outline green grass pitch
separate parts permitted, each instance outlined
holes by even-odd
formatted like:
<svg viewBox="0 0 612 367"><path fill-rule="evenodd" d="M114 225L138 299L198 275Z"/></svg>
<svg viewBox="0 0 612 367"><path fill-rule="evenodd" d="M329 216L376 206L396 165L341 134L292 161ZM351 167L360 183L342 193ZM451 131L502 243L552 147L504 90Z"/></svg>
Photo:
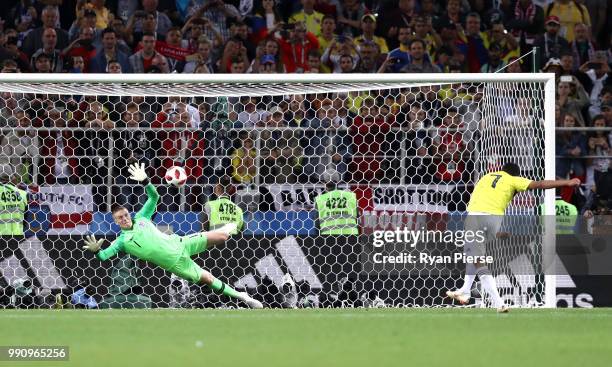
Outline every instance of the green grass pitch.
<svg viewBox="0 0 612 367"><path fill-rule="evenodd" d="M70 349L70 362L0 362L0 366L123 366L127 367L180 366L281 366L285 367L398 366L510 366L515 367L538 366L612 366L612 309L548 309L512 310L510 314L500 315L493 310L473 309L317 309L313 310L112 310L96 311L74 310L0 310L0 345L67 345Z"/></svg>

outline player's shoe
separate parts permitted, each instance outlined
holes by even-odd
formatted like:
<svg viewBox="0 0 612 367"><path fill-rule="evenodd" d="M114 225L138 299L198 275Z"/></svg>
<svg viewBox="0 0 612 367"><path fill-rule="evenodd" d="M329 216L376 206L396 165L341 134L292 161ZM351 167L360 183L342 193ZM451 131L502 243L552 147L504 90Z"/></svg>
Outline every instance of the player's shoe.
<svg viewBox="0 0 612 367"><path fill-rule="evenodd" d="M497 313L508 313L509 311L509 307L505 304L497 308Z"/></svg>
<svg viewBox="0 0 612 367"><path fill-rule="evenodd" d="M452 291L448 290L450 291L446 291L446 296L458 302L463 305L467 304L469 302L470 296L469 294L463 293L458 290L456 291Z"/></svg>
<svg viewBox="0 0 612 367"><path fill-rule="evenodd" d="M261 309L263 308L263 304L259 301L253 298L245 292L241 292L241 300L245 302L250 308L255 309Z"/></svg>
<svg viewBox="0 0 612 367"><path fill-rule="evenodd" d="M235 223L228 223L212 231L214 232L227 233L225 234L230 235L237 230L237 224Z"/></svg>

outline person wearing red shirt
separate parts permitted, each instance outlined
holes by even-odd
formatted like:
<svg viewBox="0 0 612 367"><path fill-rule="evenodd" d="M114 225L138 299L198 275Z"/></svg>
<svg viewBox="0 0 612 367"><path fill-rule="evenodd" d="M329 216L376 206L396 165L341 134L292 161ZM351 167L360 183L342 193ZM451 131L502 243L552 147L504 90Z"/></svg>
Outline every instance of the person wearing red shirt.
<svg viewBox="0 0 612 367"><path fill-rule="evenodd" d="M319 43L317 37L312 33L307 31L303 22L296 22L296 23L283 26L281 37L277 38L282 52L282 61L285 66L287 73L302 73L309 70L308 61L308 54L313 50L319 50ZM275 34L275 29L270 32Z"/></svg>

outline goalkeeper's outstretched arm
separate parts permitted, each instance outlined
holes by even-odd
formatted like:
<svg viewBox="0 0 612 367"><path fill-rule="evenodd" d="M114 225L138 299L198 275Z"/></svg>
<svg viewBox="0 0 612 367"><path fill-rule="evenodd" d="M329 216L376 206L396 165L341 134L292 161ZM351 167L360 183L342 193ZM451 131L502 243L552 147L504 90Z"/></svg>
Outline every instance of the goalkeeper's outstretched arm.
<svg viewBox="0 0 612 367"><path fill-rule="evenodd" d="M123 248L123 241L120 239L115 240L107 249L101 250L101 246L104 241L104 239L97 240L94 235L90 235L85 238L83 249L88 250L94 253L98 259L102 261L106 260L120 252Z"/></svg>
<svg viewBox="0 0 612 367"><path fill-rule="evenodd" d="M130 179L137 181L145 185L145 189L148 198L143 207L139 210L135 216L135 218L144 217L144 218L151 219L156 210L156 207L159 199L159 195L154 185L150 183L149 179L147 175L143 164L137 165L139 164L133 164L128 168L128 172L131 174Z"/></svg>
<svg viewBox="0 0 612 367"><path fill-rule="evenodd" d="M529 184L528 189L532 190L539 189L548 189L566 187L575 187L580 185L581 181L576 178L568 180L549 180L533 181Z"/></svg>

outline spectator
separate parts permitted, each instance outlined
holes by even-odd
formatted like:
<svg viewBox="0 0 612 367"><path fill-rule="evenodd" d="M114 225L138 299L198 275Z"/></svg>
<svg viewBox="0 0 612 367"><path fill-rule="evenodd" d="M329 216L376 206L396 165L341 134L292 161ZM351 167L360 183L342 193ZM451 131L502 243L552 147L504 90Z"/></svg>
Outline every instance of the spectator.
<svg viewBox="0 0 612 367"><path fill-rule="evenodd" d="M606 21L606 15L609 21L610 15L607 2L606 0L586 0L584 3L587 9L591 19L592 26L590 32L591 35L594 35L595 39L594 38L595 43L601 45L605 45L609 40L609 33L607 36L605 31Z"/></svg>
<svg viewBox="0 0 612 367"><path fill-rule="evenodd" d="M279 168L276 161L281 156L281 147L278 143L283 136L283 130L278 128L283 128L287 126L284 120L284 112L280 107L276 106L269 111L268 119L267 117L260 126L264 129L259 130L260 146L260 155L262 160L260 166L260 174L264 182L269 183L275 183Z"/></svg>
<svg viewBox="0 0 612 367"><path fill-rule="evenodd" d="M110 24L111 14L108 8L105 7L105 0L91 0L90 4L84 5L86 4L80 4L84 6L93 11L96 15L96 19L95 28L102 30L106 29ZM77 3L77 13L79 9L80 3Z"/></svg>
<svg viewBox="0 0 612 367"><path fill-rule="evenodd" d="M361 1L355 0L342 0L337 2L336 9L338 24L338 34L353 38L358 37L361 33L361 20L363 16L369 12L366 6Z"/></svg>
<svg viewBox="0 0 612 367"><path fill-rule="evenodd" d="M570 42L571 49L574 55L575 65L582 65L587 62L593 59L595 51L595 45L591 42L591 38L589 34L589 29L586 25L582 23L575 24L574 33L575 37L574 41Z"/></svg>
<svg viewBox="0 0 612 367"><path fill-rule="evenodd" d="M145 34L151 34L159 41L165 41L165 33L158 32L158 19L156 16L157 12L136 12L131 22L126 26L128 34L128 42L136 49L142 46L142 42ZM135 18L142 19L140 30L136 30L133 19L137 19Z"/></svg>
<svg viewBox="0 0 612 367"><path fill-rule="evenodd" d="M215 73L215 67L212 61L210 55L212 46L210 41L204 37L201 37L198 43L197 53L191 55L186 58L187 62L183 70L183 73L194 73L197 67L201 67L200 73Z"/></svg>
<svg viewBox="0 0 612 367"><path fill-rule="evenodd" d="M463 65L465 62L465 55L460 49L464 42L459 35L459 30L462 29L460 25L455 24L448 21L445 22L441 21L440 24L440 32L439 32L441 40L443 46L447 47L452 50L453 56L450 61L448 65L453 64ZM460 70L465 69L463 66Z"/></svg>
<svg viewBox="0 0 612 367"><path fill-rule="evenodd" d="M371 42L362 43L359 49L359 63L356 68L354 72L361 73L376 73L379 69L382 63L380 61L380 56L378 47L375 43Z"/></svg>
<svg viewBox="0 0 612 367"><path fill-rule="evenodd" d="M589 113L591 117L601 114L603 106L607 104L612 103L612 86L606 85L601 91L596 101L592 103L589 109Z"/></svg>
<svg viewBox="0 0 612 367"><path fill-rule="evenodd" d="M231 64L230 68L229 73L234 74L242 74L246 73L247 68L246 65L245 60L243 57L237 56L231 60Z"/></svg>
<svg viewBox="0 0 612 367"><path fill-rule="evenodd" d="M3 73L17 73L21 72L19 69L17 62L11 59L7 59L2 62L2 66L0 72Z"/></svg>
<svg viewBox="0 0 612 367"><path fill-rule="evenodd" d="M490 30L487 34L487 38L489 42L489 51L492 43L498 43L501 47L501 58L505 63L511 57L518 57L521 55L519 45L514 37L511 33L508 33L501 21L497 22L493 22Z"/></svg>
<svg viewBox="0 0 612 367"><path fill-rule="evenodd" d="M252 35L254 43L259 43L265 38L268 33L268 30L275 28L282 20L282 18L275 6L275 0L262 0L252 16L247 19L247 22L250 26L252 30Z"/></svg>
<svg viewBox="0 0 612 367"><path fill-rule="evenodd" d="M223 43L227 42L230 38L230 33L229 26L232 21L242 21L243 17L235 6L230 4L225 4L223 0L209 0L205 5L201 6L196 5L197 9L194 6L192 15L197 18L201 18L203 17L209 20L216 26L216 30L212 28L207 28L204 32L204 34L208 39L215 40L215 31L219 32Z"/></svg>
<svg viewBox="0 0 612 367"><path fill-rule="evenodd" d="M17 45L18 41L16 37L11 36L7 38L4 48L0 47L0 50L5 50L6 55L3 57L7 60L12 60L17 64L19 69L23 72L31 72L31 68L30 61L27 55L19 49Z"/></svg>
<svg viewBox="0 0 612 367"><path fill-rule="evenodd" d="M379 48L380 54L387 54L389 51L387 44L384 38L373 35L376 29L376 17L372 14L367 14L362 17L361 22L362 35L361 35L354 40L354 43L359 46L366 42L374 42Z"/></svg>
<svg viewBox="0 0 612 367"><path fill-rule="evenodd" d="M51 67L51 61L50 57L46 54L44 53L40 53L34 61L33 64L33 71L37 73L50 73L52 72Z"/></svg>
<svg viewBox="0 0 612 367"><path fill-rule="evenodd" d="M294 130L283 130L280 139L276 142L278 149L278 156L275 161L275 167L274 182L277 184L292 184L296 183L298 178L301 174L302 166L302 151L299 145L298 132Z"/></svg>
<svg viewBox="0 0 612 367"><path fill-rule="evenodd" d="M91 65L91 72L96 73L104 73L107 69L109 60L116 60L121 66L121 70L127 73L131 73L131 68L129 58L129 56L117 48L117 39L115 30L108 28L102 32L102 49L100 49L92 60Z"/></svg>
<svg viewBox="0 0 612 367"><path fill-rule="evenodd" d="M235 64L235 66L240 67L240 64L248 63L247 49L243 44L241 40L231 39L226 43L224 50L223 55L219 63L219 73L237 73L238 69L236 69L232 72L232 65ZM245 66L241 73L243 73L246 71L246 65L241 66Z"/></svg>
<svg viewBox="0 0 612 367"><path fill-rule="evenodd" d="M242 97L240 105L244 106L244 110L238 113L238 125L235 127L246 128L252 128L261 123L261 121L267 118L268 113L262 110L257 108L257 102L255 98L251 97Z"/></svg>
<svg viewBox="0 0 612 367"><path fill-rule="evenodd" d="M410 63L410 43L412 39L411 28L406 26L407 27L400 27L398 33L399 47L391 51L388 55L389 60L386 65L387 65L386 69L379 71L380 72L390 72L395 73L400 72L401 69Z"/></svg>
<svg viewBox="0 0 612 367"><path fill-rule="evenodd" d="M498 43L495 42L490 44L489 49L489 61L487 64L483 65L480 71L482 73L494 73L502 70L506 67L506 63L501 59L502 53L502 46Z"/></svg>
<svg viewBox="0 0 612 367"><path fill-rule="evenodd" d="M308 54L307 69L303 72L308 73L316 73L329 72L329 70L330 69L325 67L328 71L324 71L324 66L321 63L321 55L319 51L317 50L311 50Z"/></svg>
<svg viewBox="0 0 612 367"><path fill-rule="evenodd" d="M355 65L355 63L360 61L359 55L354 43L350 38L345 38L342 35L339 39L340 43L333 40L322 56L320 61L324 64L331 64L334 73L339 73L344 72L342 66L342 58L345 57L345 63L349 56L352 58L350 71ZM346 63L345 67L349 65Z"/></svg>
<svg viewBox="0 0 612 367"><path fill-rule="evenodd" d="M126 27L124 21L120 18L114 18L111 22L111 29L115 30L117 48L124 53L128 55L132 53L132 49L128 42L131 38L131 34L127 35Z"/></svg>
<svg viewBox="0 0 612 367"><path fill-rule="evenodd" d="M590 79L593 87L591 91L590 98L591 103L596 107L599 103L599 96L609 78L609 74L610 70L608 62L607 62L605 53L601 51L596 51L590 62L581 65L579 70L585 73Z"/></svg>
<svg viewBox="0 0 612 367"><path fill-rule="evenodd" d="M302 127L305 123L306 110L305 103L305 99L303 95L293 95L288 105L288 108L284 115L284 119L289 127Z"/></svg>
<svg viewBox="0 0 612 367"><path fill-rule="evenodd" d="M451 60L454 54L452 48L445 46L441 46L436 52L436 61L435 65L443 72L449 72Z"/></svg>
<svg viewBox="0 0 612 367"><path fill-rule="evenodd" d="M100 33L96 27L96 13L92 10L87 8L83 8L77 13L77 17L71 26L68 33L71 41L80 37L82 29L87 28L91 28L92 32L92 43L99 44L100 37Z"/></svg>
<svg viewBox="0 0 612 367"><path fill-rule="evenodd" d="M432 26L432 22L431 18L419 16L414 19L414 29L413 38L424 40L427 46L426 51L429 57L429 61L434 60L435 54L436 49L441 46L442 42L439 35L435 31Z"/></svg>
<svg viewBox="0 0 612 367"><path fill-rule="evenodd" d="M307 68L307 56L310 51L319 49L318 41L315 35L307 31L303 22L299 22L288 26L287 33L278 38L283 63L288 73L303 73Z"/></svg>
<svg viewBox="0 0 612 367"><path fill-rule="evenodd" d="M608 127L612 127L612 101L608 101L608 102L603 103L601 107L601 112L604 117L606 120L606 124Z"/></svg>
<svg viewBox="0 0 612 367"><path fill-rule="evenodd" d="M522 68L522 61L515 57L511 57L513 58L510 58L507 66L505 70L506 73L521 73L525 71Z"/></svg>
<svg viewBox="0 0 612 367"><path fill-rule="evenodd" d="M573 76L571 80L567 82L563 81L559 82L557 88L557 102L560 107L560 111L562 115L570 114L572 116L576 119L576 125L585 126L584 118L582 117L581 110L589 104L589 98L584 89Z"/></svg>
<svg viewBox="0 0 612 367"><path fill-rule="evenodd" d="M295 23L300 22L305 23L306 31L311 33L317 35L321 32L321 23L323 18L323 14L318 12L314 10L314 0L300 0L302 6L302 10L293 14L289 19L289 23Z"/></svg>
<svg viewBox="0 0 612 367"><path fill-rule="evenodd" d="M569 43L563 36L559 35L560 22L558 17L554 16L547 16L545 24L546 32L535 40L534 45L535 47L539 47L540 55L539 65L544 65L545 62L551 58L559 58L563 50L567 50L569 47Z"/></svg>
<svg viewBox="0 0 612 367"><path fill-rule="evenodd" d="M14 27L18 30L20 34L25 35L29 32L36 27L40 26L39 16L38 18L39 13L36 7L29 2L22 0L15 7L11 9L9 19L14 19Z"/></svg>
<svg viewBox="0 0 612 367"><path fill-rule="evenodd" d="M20 178L20 182L28 183L32 183L33 165L37 165L39 150L39 141L35 131L31 129L32 123L30 118L25 111L17 109L12 112L17 122L16 130L12 130L5 134L0 135L0 151L2 154L0 157L0 164L5 166L9 165L13 167L14 171Z"/></svg>
<svg viewBox="0 0 612 367"><path fill-rule="evenodd" d="M84 27L80 29L80 34L79 38L75 39L67 48L63 50L63 54L65 58L76 56L82 56L85 63L85 67L84 71L89 73L89 69L91 61L96 55L96 49L93 45L94 29L90 27Z"/></svg>
<svg viewBox="0 0 612 367"><path fill-rule="evenodd" d="M122 73L122 67L118 60L109 60L107 64L106 73L113 73L111 74L118 73Z"/></svg>
<svg viewBox="0 0 612 367"><path fill-rule="evenodd" d="M246 73L286 73L285 68L281 61L279 43L273 38L268 38L258 46L256 56L257 56L252 62ZM267 65L262 69L264 63Z"/></svg>
<svg viewBox="0 0 612 367"><path fill-rule="evenodd" d="M365 105L360 108L359 116L355 117L353 125L350 127L350 131L355 149L355 153L348 169L353 173L351 178L354 182L358 182L376 183L382 178L383 174L381 170L381 149L386 135L390 129L390 126L379 113L378 109L375 105L367 106Z"/></svg>
<svg viewBox="0 0 612 367"><path fill-rule="evenodd" d="M465 55L468 72L479 72L482 66L488 62L487 39L486 34L481 31L481 19L479 14L471 12L466 17L466 21L465 32L462 37L463 43L458 46L460 51Z"/></svg>
<svg viewBox="0 0 612 367"><path fill-rule="evenodd" d="M56 48L63 49L69 45L69 39L68 32L62 29L57 27L59 16L58 8L55 6L47 5L43 10L41 14L42 26L36 28L29 32L23 41L22 48L23 52L28 55L32 55L37 50L43 47L43 34L45 29L50 28L55 28L57 40Z"/></svg>
<svg viewBox="0 0 612 367"><path fill-rule="evenodd" d="M159 69L160 73L166 74L171 72L169 64L166 57L158 53L152 59L150 68L155 68L155 67ZM147 70L144 71L147 72Z"/></svg>
<svg viewBox="0 0 612 367"><path fill-rule="evenodd" d="M463 29L462 29L461 25L464 21L464 16L462 13L461 4L461 0L448 0L446 4L446 10L444 14L440 17L436 26L437 29L440 29L444 26L453 25L458 31L462 33Z"/></svg>
<svg viewBox="0 0 612 367"><path fill-rule="evenodd" d="M146 196L141 185L130 185L128 178L130 175L127 170L129 165L135 163L144 163L146 168L152 166L152 161L154 157L154 151L152 150L151 143L155 138L151 131L142 131L137 129L146 125L143 121L143 117L136 104L132 103L127 105L126 110L121 114L121 119L117 124L117 128L128 128L113 132L115 146L113 151L114 161L113 165L114 169L115 184L120 186L120 196L116 201L129 204L128 210L132 211L143 204Z"/></svg>
<svg viewBox="0 0 612 367"><path fill-rule="evenodd" d="M591 21L588 9L584 5L580 4L575 0L555 0L547 6L545 13L547 19L551 17L555 17L558 19L560 26L559 35L565 38L569 42L574 41L574 30L577 23L585 23L590 29L591 25Z"/></svg>
<svg viewBox="0 0 612 367"><path fill-rule="evenodd" d="M0 109L0 127L17 127L17 121L14 116L15 111L21 108L17 99L15 96L7 92L1 94L0 103L2 103L2 107Z"/></svg>
<svg viewBox="0 0 612 367"><path fill-rule="evenodd" d="M181 30L181 34L188 35L188 39L182 41L182 47L193 53L197 52L198 43L201 38L205 38L203 30L205 27L214 28L209 20L200 18L195 18L191 17L185 24ZM219 33L219 39L214 41L218 45L222 45L222 40Z"/></svg>
<svg viewBox="0 0 612 367"><path fill-rule="evenodd" d="M67 66L67 72L72 73L83 73L85 68L85 64L82 56L72 56L69 61L69 63Z"/></svg>
<svg viewBox="0 0 612 367"><path fill-rule="evenodd" d="M419 39L414 39L409 43L410 55L410 62L404 67L399 71L407 73L437 73L441 72L437 66L432 64L429 60L426 60L426 56L425 49L426 46L424 41Z"/></svg>
<svg viewBox="0 0 612 367"><path fill-rule="evenodd" d="M241 140L241 144L239 148L235 149L231 156L232 168L233 168L232 175L233 179L238 183L251 183L257 175L257 168L255 164L257 153L254 147L252 139L247 134L243 134Z"/></svg>
<svg viewBox="0 0 612 367"><path fill-rule="evenodd" d="M43 47L34 52L31 58L32 67L35 67L34 63L38 56L43 53L49 57L51 65L50 66L50 72L58 73L63 71L63 59L61 53L61 51L57 49L57 35L55 29L51 28L48 28L43 31Z"/></svg>
<svg viewBox="0 0 612 367"><path fill-rule="evenodd" d="M134 73L144 73L152 64L153 58L159 55L160 57L165 58L164 56L158 53L155 49L155 35L151 33L146 33L148 34L144 34L142 40L143 48L129 57L129 62Z"/></svg>
<svg viewBox="0 0 612 367"><path fill-rule="evenodd" d="M50 184L78 184L80 172L79 161L80 157L76 155L79 149L79 144L86 144L73 135L65 117L65 113L56 109L51 109L47 111L48 119L45 123L45 127L50 129L39 130L40 150L40 156L43 162L39 169L39 178L36 182Z"/></svg>
<svg viewBox="0 0 612 367"><path fill-rule="evenodd" d="M561 178L572 177L581 177L585 175L584 161L581 157L587 154L587 143L585 135L578 131L563 131L557 133L556 148L556 155L562 158L557 158L556 163L557 170L556 175ZM569 113L564 116L563 120L565 128L572 128L578 126L578 121L577 116Z"/></svg>
<svg viewBox="0 0 612 367"><path fill-rule="evenodd" d="M330 142L327 133L327 129L331 127L331 121L329 117L331 116L332 104L332 100L325 100L320 108L316 112L316 117L306 120L304 126L306 129L302 142L304 153L304 174L308 182L316 183L320 181L320 177L325 171L328 164L327 148Z"/></svg>
<svg viewBox="0 0 612 367"><path fill-rule="evenodd" d="M414 0L399 0L396 8L394 1L392 2L380 11L379 20L377 23L378 28L376 32L387 39L388 43L388 47L392 49L399 47L397 39L399 28L404 27L410 27L412 23L412 19L416 16ZM383 53L382 48L380 53Z"/></svg>
<svg viewBox="0 0 612 367"><path fill-rule="evenodd" d="M142 0L142 7L145 12L154 16L156 20L156 26L153 31L158 35L157 39L161 39L164 38L167 32L172 26L172 22L165 13L158 11L159 4L158 0ZM136 26L136 30L138 31L143 29L144 24L144 18L140 26L137 22Z"/></svg>
<svg viewBox="0 0 612 367"><path fill-rule="evenodd" d="M562 70L560 75L566 75L573 76L582 84L586 91L590 93L593 87L593 84L590 78L583 72L579 70L574 60L573 53L567 50L563 52L562 51L560 61Z"/></svg>
<svg viewBox="0 0 612 367"><path fill-rule="evenodd" d="M183 40L181 30L179 27L171 27L167 33L165 42L157 42L156 49L162 54L167 57L171 72L181 73L183 71L185 64L185 57L192 52L186 48L188 44L187 40Z"/></svg>
<svg viewBox="0 0 612 367"><path fill-rule="evenodd" d="M544 32L544 12L541 6L537 5L531 0L518 0L515 4L514 11L507 14L507 25L511 32L512 36L519 40L521 52L523 54L531 49L531 45L535 42L536 36Z"/></svg>
<svg viewBox="0 0 612 367"><path fill-rule="evenodd" d="M320 51L324 52L332 41L337 37L335 33L336 29L336 21L334 17L330 15L326 15L322 18L321 31L317 36L317 39L319 43Z"/></svg>
<svg viewBox="0 0 612 367"><path fill-rule="evenodd" d="M610 149L610 144L609 137L604 130L596 130L596 131L589 133L588 143L589 155L600 156L589 160L590 165L593 171L593 182L597 182L601 176L607 173L610 167L612 152ZM606 128L606 120L602 115L598 115L593 118L593 128L603 129Z"/></svg>

